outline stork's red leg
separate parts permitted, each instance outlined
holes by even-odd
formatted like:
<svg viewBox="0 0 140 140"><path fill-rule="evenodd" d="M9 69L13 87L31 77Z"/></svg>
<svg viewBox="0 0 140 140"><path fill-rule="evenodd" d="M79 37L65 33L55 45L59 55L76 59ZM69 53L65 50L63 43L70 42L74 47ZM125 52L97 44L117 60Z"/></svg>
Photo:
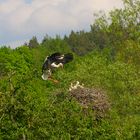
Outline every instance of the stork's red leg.
<svg viewBox="0 0 140 140"><path fill-rule="evenodd" d="M53 83L58 83L59 81L54 79L51 77L49 77L48 80L55 82Z"/></svg>

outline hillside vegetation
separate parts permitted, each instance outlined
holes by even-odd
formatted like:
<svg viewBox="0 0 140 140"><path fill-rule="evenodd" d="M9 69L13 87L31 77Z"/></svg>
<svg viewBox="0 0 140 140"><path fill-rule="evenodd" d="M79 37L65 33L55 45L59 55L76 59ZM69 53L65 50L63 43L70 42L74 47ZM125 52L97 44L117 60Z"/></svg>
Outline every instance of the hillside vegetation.
<svg viewBox="0 0 140 140"><path fill-rule="evenodd" d="M140 25L139 21L140 17L140 4L139 0L124 0L124 9L116 9L110 12L109 17L104 14L98 15L89 32L80 31L76 32L72 31L70 35L66 36L62 39L58 36L55 38L51 38L46 35L40 45L35 37L32 38L29 44L13 49L6 47L1 47L0 50L0 140L42 140L40 139L51 140L106 140L119 139L117 140L129 139L136 140L140 139ZM71 84L77 82L83 83L86 90L82 90L82 92L89 92L100 91L107 97L109 104L109 108L103 116L98 116L96 111L90 105L88 108L84 108L70 92L69 88ZM46 56L58 51L64 53L71 52L75 56L73 61L65 65L63 69L58 69L53 73L53 77L59 81L59 83L54 83L51 81L45 81L41 79L41 68Z"/></svg>

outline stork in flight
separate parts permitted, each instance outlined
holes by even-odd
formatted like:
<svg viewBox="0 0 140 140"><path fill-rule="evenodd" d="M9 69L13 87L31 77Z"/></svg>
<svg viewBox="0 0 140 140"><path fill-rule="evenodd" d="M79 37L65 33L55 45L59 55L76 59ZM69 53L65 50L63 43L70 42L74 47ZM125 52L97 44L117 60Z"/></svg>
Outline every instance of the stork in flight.
<svg viewBox="0 0 140 140"><path fill-rule="evenodd" d="M52 73L53 69L55 69L61 67L63 68L63 65L67 63L68 63L73 60L73 54L71 53L62 54L58 52L56 52L49 56L47 56L42 67L42 79L45 80L53 80L55 82L57 82L57 80L54 80L52 79L51 75L52 77Z"/></svg>

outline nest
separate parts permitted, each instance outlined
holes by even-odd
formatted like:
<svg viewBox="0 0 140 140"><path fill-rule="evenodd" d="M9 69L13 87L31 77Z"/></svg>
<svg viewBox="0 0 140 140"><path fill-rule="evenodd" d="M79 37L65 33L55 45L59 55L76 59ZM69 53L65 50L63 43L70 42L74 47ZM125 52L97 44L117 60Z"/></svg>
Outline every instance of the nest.
<svg viewBox="0 0 140 140"><path fill-rule="evenodd" d="M83 108L86 109L90 108L95 111L96 116L100 117L104 117L107 111L109 110L110 106L108 99L105 93L102 91L98 89L94 89L82 87L78 87L75 89L70 90L70 95L76 99L76 101L78 101Z"/></svg>

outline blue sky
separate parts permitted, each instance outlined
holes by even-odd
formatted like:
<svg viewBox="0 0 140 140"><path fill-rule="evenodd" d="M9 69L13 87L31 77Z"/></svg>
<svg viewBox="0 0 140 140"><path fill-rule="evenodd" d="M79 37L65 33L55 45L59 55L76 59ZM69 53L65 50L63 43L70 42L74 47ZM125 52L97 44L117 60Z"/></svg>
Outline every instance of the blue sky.
<svg viewBox="0 0 140 140"><path fill-rule="evenodd" d="M13 48L23 44L24 42L28 42L32 37L32 36L36 36L40 41L47 34L50 36L60 35L62 36L66 34L69 34L71 30L77 31L80 30L86 30L86 31L90 29L90 25L94 22L93 13L94 13L100 10L103 10L107 12L114 8L118 8L122 7L122 0L0 0L0 46L5 45L9 45Z"/></svg>

